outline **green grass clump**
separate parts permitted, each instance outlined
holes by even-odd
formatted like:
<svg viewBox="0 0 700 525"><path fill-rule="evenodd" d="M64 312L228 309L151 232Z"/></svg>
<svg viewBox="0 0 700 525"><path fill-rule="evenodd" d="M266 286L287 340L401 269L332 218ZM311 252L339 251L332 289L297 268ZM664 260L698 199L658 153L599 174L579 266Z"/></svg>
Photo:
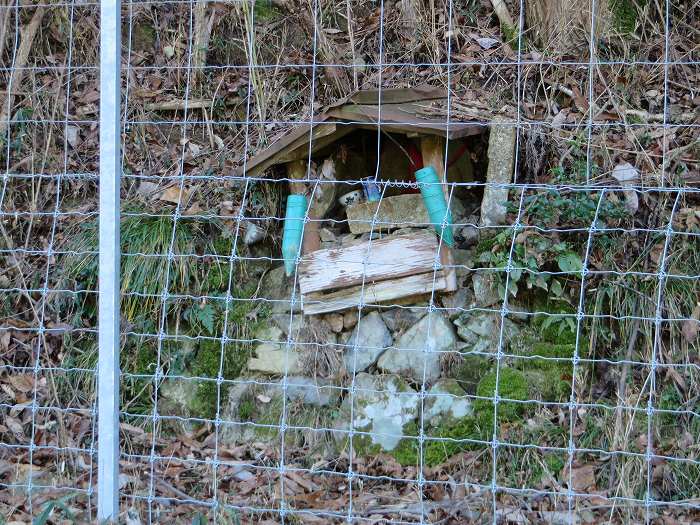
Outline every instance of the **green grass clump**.
<svg viewBox="0 0 700 525"><path fill-rule="evenodd" d="M518 28L505 23L501 23L500 27L504 42L512 46L516 46L518 43Z"/></svg>
<svg viewBox="0 0 700 525"><path fill-rule="evenodd" d="M256 21L271 20L279 17L281 13L279 9L269 0L256 0L254 6L254 14Z"/></svg>
<svg viewBox="0 0 700 525"><path fill-rule="evenodd" d="M611 0L610 4L610 8L613 15L613 21L616 29L622 33L626 34L633 33L636 28L638 17L637 7L633 1L629 0ZM646 2L645 0L641 0L639 6L643 7Z"/></svg>
<svg viewBox="0 0 700 525"><path fill-rule="evenodd" d="M229 248L226 254L230 253L230 242L218 222L180 218L173 236L173 218L168 216L126 215L122 217L120 233L122 254L121 262L121 311L126 319L149 331L154 329L153 318L158 318L158 310L162 301L160 295L166 288L170 294L191 293L207 286L202 286L202 277L197 271L201 266L188 257L174 257L171 261L166 256L171 250L175 255L217 252L214 250ZM73 255L64 260L63 279L77 283L84 289L97 289L98 258L92 255ZM98 226L95 219L76 226L66 234L67 250L81 252L96 250ZM217 268L219 283L228 283L228 268L208 261L206 269ZM142 327L142 323L150 323L151 326Z"/></svg>
<svg viewBox="0 0 700 525"><path fill-rule="evenodd" d="M255 405L252 400L248 399L244 399L246 400L242 400L238 407L238 416L241 421L245 421L250 419L253 414L255 409Z"/></svg>

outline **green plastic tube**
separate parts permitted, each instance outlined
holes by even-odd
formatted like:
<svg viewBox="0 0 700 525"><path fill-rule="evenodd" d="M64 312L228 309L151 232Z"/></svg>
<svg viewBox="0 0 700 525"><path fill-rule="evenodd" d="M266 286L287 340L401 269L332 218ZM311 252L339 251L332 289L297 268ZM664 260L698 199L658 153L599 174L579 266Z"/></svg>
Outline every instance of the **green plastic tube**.
<svg viewBox="0 0 700 525"><path fill-rule="evenodd" d="M452 247L454 243L452 228L452 219L451 214L448 208L440 181L434 167L428 166L415 172L415 177L422 195L430 220L438 234L443 234L443 240L448 246ZM447 224L443 233L442 228L442 224L445 219Z"/></svg>
<svg viewBox="0 0 700 525"><path fill-rule="evenodd" d="M286 213L283 231L282 251L284 262L286 275L289 276L293 275L296 260L299 254L304 226L304 219L307 209L307 200L305 195L290 194L287 200Z"/></svg>

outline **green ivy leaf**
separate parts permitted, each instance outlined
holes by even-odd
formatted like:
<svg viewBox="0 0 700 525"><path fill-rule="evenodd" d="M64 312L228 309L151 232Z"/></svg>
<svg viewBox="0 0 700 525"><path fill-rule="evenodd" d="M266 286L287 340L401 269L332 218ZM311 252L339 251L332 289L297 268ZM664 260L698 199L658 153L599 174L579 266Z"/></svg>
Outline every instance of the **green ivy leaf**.
<svg viewBox="0 0 700 525"><path fill-rule="evenodd" d="M552 294L553 292L555 296L560 297L563 293L563 288L561 284L557 279L553 280L551 284L551 288Z"/></svg>
<svg viewBox="0 0 700 525"><path fill-rule="evenodd" d="M514 282L518 282L520 279L522 275L522 270L519 268L516 268L512 269L510 274L511 278Z"/></svg>
<svg viewBox="0 0 700 525"><path fill-rule="evenodd" d="M557 260L558 265L561 271L569 273L577 273L581 271L583 267L583 263L580 257L576 253L572 252L565 252L558 257Z"/></svg>
<svg viewBox="0 0 700 525"><path fill-rule="evenodd" d="M513 297L517 297L518 287L516 281L515 283L512 279L508 281L508 290Z"/></svg>

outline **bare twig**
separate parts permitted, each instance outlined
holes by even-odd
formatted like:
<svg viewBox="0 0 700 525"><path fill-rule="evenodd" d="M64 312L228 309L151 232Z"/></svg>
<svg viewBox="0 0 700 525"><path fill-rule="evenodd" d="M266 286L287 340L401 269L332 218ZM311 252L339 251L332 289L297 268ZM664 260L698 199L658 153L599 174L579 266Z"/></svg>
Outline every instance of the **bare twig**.
<svg viewBox="0 0 700 525"><path fill-rule="evenodd" d="M42 6L37 6L30 21L22 30L21 33L21 41L13 62L10 79L8 83L12 90L18 89L21 85L26 70L24 68L26 64L36 35L43 19L46 9ZM2 105L0 112L0 137L4 136L14 107L14 98L13 93L9 93L7 103Z"/></svg>
<svg viewBox="0 0 700 525"><path fill-rule="evenodd" d="M508 9L503 0L491 0L492 5L495 13L500 23L502 28L505 27L509 30L515 29L515 24L512 17L509 12Z"/></svg>
<svg viewBox="0 0 700 525"><path fill-rule="evenodd" d="M210 2L203 0L198 0L194 9L194 26L193 30L194 34L192 65L193 69L192 73L194 82L197 82L201 78L203 71L203 67L206 63L207 53L215 17L215 7L210 7Z"/></svg>

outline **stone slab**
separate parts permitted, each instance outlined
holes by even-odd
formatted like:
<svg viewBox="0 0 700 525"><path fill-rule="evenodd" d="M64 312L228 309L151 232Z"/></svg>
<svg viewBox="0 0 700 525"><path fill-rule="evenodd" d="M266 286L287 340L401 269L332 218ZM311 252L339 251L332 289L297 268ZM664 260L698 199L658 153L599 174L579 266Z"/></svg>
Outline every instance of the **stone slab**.
<svg viewBox="0 0 700 525"><path fill-rule="evenodd" d="M351 233L356 234L366 233L372 231L392 229L408 225L429 225L430 220L422 198L420 194L405 194L384 198L380 201L360 203L347 207L347 216ZM383 224L375 224L373 229L371 223L376 214L376 222Z"/></svg>

